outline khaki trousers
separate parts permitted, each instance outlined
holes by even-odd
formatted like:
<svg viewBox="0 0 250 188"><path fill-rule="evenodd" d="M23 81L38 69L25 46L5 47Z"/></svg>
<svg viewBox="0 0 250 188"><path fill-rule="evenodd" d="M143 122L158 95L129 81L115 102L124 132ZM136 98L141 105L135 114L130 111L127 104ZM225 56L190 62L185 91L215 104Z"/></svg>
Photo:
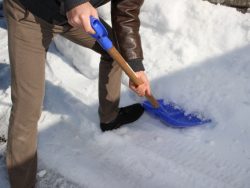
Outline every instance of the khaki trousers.
<svg viewBox="0 0 250 188"><path fill-rule="evenodd" d="M73 28L68 25L61 26L49 24L45 21L40 19L29 12L20 4L10 0L4 0L4 10L8 25L8 38L9 52L11 71L11 87L12 107L8 132L7 153L6 159L10 182L12 188L30 188L35 186L37 165L37 123L40 117L44 95L45 85L45 65L46 53L53 38L57 33L72 41L82 46L92 49L101 55L101 62L99 65L99 111L100 121L104 123L108 122L114 119L118 112L119 99L120 95L121 73L121 69L97 43L93 38L79 28ZM106 26L112 39L110 26L104 23Z"/></svg>

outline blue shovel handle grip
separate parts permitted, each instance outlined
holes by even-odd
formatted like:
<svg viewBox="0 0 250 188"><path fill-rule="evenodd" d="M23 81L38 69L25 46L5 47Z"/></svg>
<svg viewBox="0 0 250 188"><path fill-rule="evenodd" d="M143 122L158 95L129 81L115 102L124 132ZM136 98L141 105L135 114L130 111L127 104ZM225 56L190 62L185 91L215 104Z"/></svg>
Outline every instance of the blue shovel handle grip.
<svg viewBox="0 0 250 188"><path fill-rule="evenodd" d="M96 39L99 44L100 44L103 49L107 51L113 47L112 41L109 39L108 34L108 33L105 27L100 21L100 20L97 19L92 16L90 16L90 23L92 27L96 33L91 35L92 37Z"/></svg>

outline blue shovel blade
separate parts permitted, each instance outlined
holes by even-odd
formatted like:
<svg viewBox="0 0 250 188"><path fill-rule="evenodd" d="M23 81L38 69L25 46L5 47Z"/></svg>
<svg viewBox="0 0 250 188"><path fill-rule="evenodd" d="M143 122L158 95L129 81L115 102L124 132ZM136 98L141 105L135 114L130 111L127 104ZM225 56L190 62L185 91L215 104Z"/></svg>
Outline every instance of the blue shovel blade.
<svg viewBox="0 0 250 188"><path fill-rule="evenodd" d="M155 108L153 107L149 101L144 101L142 105L143 105L144 109L150 114L161 120L163 122L169 126L176 128L182 128L196 126L205 124L211 122L211 120L209 119L201 118L199 117L195 114L186 114L184 110L178 107L176 104L172 103L166 103L166 105L162 99L160 100L156 100L159 102L160 106L161 107Z"/></svg>

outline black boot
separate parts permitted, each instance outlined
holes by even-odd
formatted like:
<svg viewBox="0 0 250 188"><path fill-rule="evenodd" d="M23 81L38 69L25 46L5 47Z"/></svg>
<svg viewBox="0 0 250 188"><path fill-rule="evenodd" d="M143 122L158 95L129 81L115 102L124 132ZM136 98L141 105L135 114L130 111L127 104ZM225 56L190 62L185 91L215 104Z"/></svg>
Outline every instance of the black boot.
<svg viewBox="0 0 250 188"><path fill-rule="evenodd" d="M120 108L119 112L117 116L114 120L109 123L100 123L100 127L102 131L106 131L116 129L120 127L125 124L131 123L135 121L140 118L144 111L144 109L141 104L137 103L132 105Z"/></svg>

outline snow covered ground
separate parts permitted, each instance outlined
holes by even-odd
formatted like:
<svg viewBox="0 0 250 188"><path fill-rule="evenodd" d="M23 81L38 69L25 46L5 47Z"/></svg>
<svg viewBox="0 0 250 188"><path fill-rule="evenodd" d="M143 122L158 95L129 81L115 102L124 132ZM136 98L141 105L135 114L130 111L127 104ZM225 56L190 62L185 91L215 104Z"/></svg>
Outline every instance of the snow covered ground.
<svg viewBox="0 0 250 188"><path fill-rule="evenodd" d="M99 120L97 114L98 101L97 97L98 65L99 56L58 36L50 46L46 64L46 92L42 116L39 122L39 143L38 147L39 159L38 187L78 187L101 188L117 187L122 188L217 188L248 188L250 184L250 124L248 120L250 109L250 14L241 14L234 9L198 0L156 0L152 1L145 1L141 14L141 33L145 58L144 62L154 95L167 101L172 101L182 106L188 112L201 112L214 121L204 126L186 129L172 129L145 113L137 122L114 131L102 133L99 129ZM0 131L4 132L7 126L11 103L10 98L10 71L7 50L7 33L2 18L0 24ZM124 75L122 89L121 106L131 104L142 100L134 95L127 87L127 79ZM5 147L3 143L0 147L0 187L8 188L7 175L4 163L4 153ZM100 10L100 14L109 22L109 5Z"/></svg>

